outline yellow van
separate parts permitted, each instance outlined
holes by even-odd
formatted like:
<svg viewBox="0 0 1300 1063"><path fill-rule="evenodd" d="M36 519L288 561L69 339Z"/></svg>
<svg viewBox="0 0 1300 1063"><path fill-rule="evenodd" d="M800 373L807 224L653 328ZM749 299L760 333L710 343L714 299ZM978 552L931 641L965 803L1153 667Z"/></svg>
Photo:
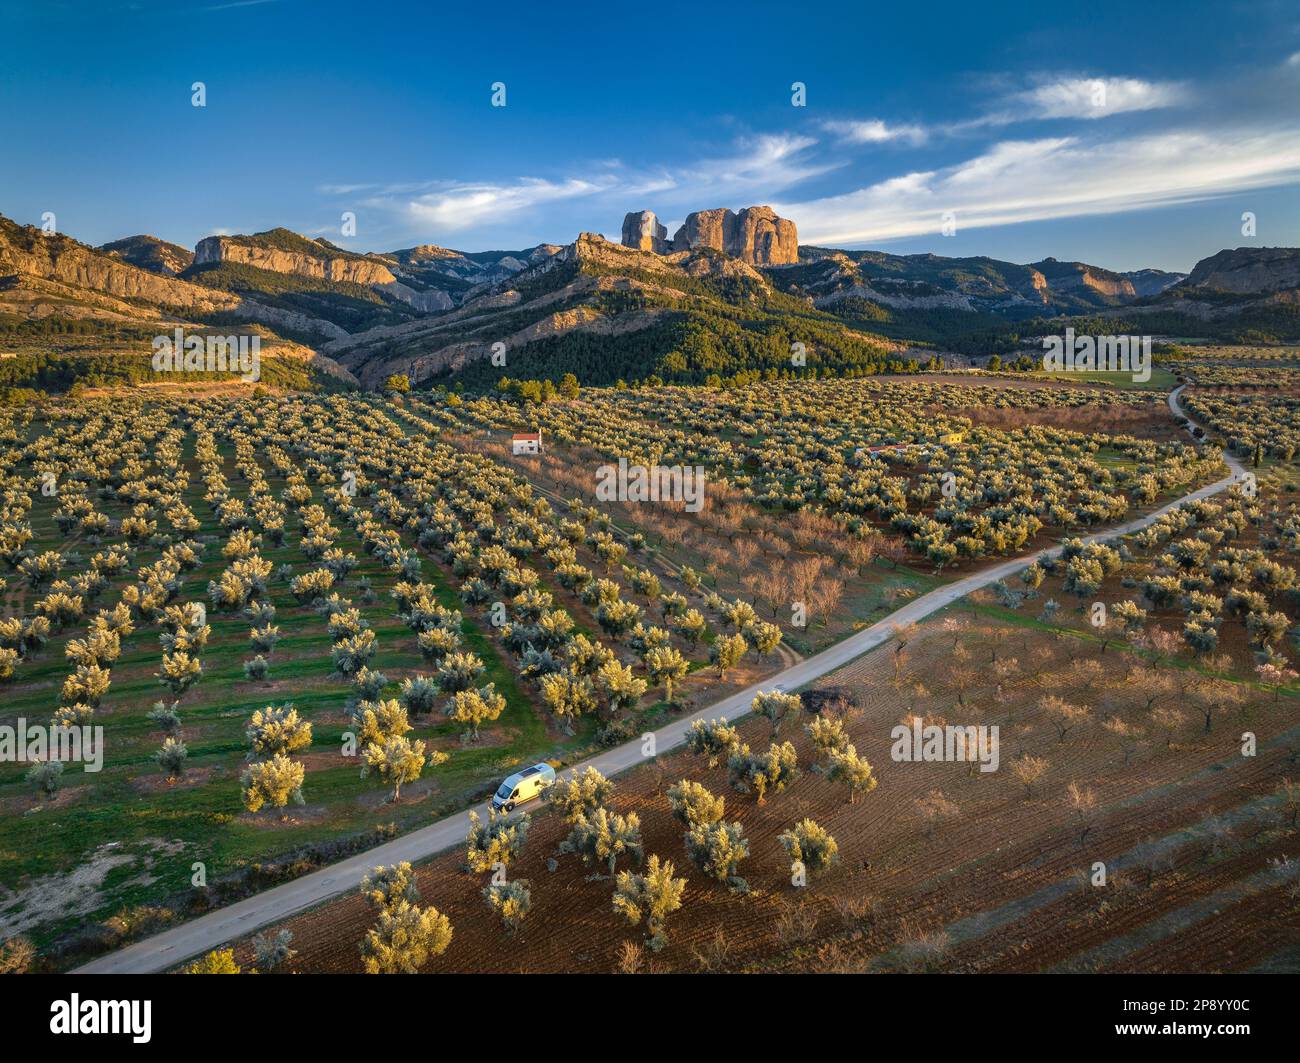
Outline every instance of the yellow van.
<svg viewBox="0 0 1300 1063"><path fill-rule="evenodd" d="M549 764L541 763L509 776L502 784L492 799L492 808L496 811L510 812L518 805L538 797L555 782L555 771Z"/></svg>

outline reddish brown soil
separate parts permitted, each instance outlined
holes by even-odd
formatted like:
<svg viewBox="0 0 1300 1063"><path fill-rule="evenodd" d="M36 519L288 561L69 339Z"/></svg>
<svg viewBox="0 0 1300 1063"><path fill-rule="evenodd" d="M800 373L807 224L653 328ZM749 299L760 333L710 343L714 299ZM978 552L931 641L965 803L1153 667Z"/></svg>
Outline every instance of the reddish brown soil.
<svg viewBox="0 0 1300 1063"><path fill-rule="evenodd" d="M1296 905L1278 886L1244 887L1276 857L1300 849L1300 837L1285 818L1245 817L1242 806L1269 799L1284 776L1298 774L1281 734L1300 724L1293 701L1260 695L1241 714L1220 720L1208 736L1190 719L1169 750L1155 736L1125 764L1118 744L1098 723L1113 711L1142 727L1142 708L1122 699L1131 658L1113 648L1101 656L1095 645L963 619L957 632L934 621L906 646L899 685L892 682L893 647L886 646L829 678L856 691L862 706L846 725L859 752L874 765L880 785L851 806L845 790L810 771L813 753L801 726L787 725L780 736L798 747L803 776L764 805L727 789L726 772L680 751L620 778L612 807L640 815L647 851L672 860L688 881L685 907L668 921L669 947L647 960L656 970L873 970L900 966L897 950L927 932L947 932L949 941L932 966L952 971L1052 969L1110 941L1117 952L1108 970L1221 970L1246 968L1300 944ZM627 926L611 908L612 882L568 855L553 874L545 866L566 831L554 816L540 815L512 876L530 880L534 907L517 935L507 935L479 893L487 879L460 871L461 852L447 853L418 870L422 897L449 915L456 933L448 953L428 964L428 971L611 971L624 942L641 942L644 929ZM726 797L728 817L741 819L752 853L741 869L754 891L740 898L702 876L684 857L680 825L669 815L663 791L680 777L695 778ZM997 723L1001 729L1001 770L971 774L963 764L892 762L889 729L910 709L957 723ZM300 971L359 971L358 945L374 918L360 897L349 896L290 921ZM1054 676L1085 655L1101 663L1105 678L1083 700L1094 716L1061 741L1037 705ZM840 846L840 865L800 892L793 888L777 835L808 815L832 832ZM1118 939L1223 890L1224 908L1141 944L1119 948ZM1143 869L1121 866L1135 845L1188 831L1149 886ZM1208 855L1198 833L1207 817L1235 812L1239 819L1225 852ZM1022 751L1048 759L1049 768L1030 796L1010 772L1012 758ZM927 833L916 799L940 789L961 811ZM1088 787L1097 797L1084 841L1066 791L1072 781ZM1116 866L1106 888L1083 887L1074 880L1100 859ZM1021 659L997 691L987 663L994 654ZM768 723L751 719L742 726L743 738L755 748L768 744ZM1237 737L1245 726L1260 736L1257 757L1241 758ZM1012 908L980 929L959 921ZM979 661L975 680L966 678L967 661ZM251 949L243 942L236 955L250 963Z"/></svg>

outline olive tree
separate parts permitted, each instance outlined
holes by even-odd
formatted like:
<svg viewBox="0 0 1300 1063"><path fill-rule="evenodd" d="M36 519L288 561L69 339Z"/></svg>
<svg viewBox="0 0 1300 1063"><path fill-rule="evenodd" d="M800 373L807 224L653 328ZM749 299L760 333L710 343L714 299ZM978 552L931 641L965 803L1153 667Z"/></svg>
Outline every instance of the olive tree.
<svg viewBox="0 0 1300 1063"><path fill-rule="evenodd" d="M670 704L674 703L673 691L674 683L684 678L689 672L689 663L675 647L661 646L650 650L643 661L651 682L656 685L662 683L665 688L665 700Z"/></svg>
<svg viewBox="0 0 1300 1063"><path fill-rule="evenodd" d="M447 706L445 712L450 719L467 727L467 734L471 740L478 740L481 723L497 720L506 707L506 698L496 691L494 683L489 683L477 691L469 690L456 692Z"/></svg>
<svg viewBox="0 0 1300 1063"><path fill-rule="evenodd" d="M719 679L724 679L727 671L739 665L748 649L748 645L743 635L738 634L729 636L719 636L710 647L709 656L710 663L717 664Z"/></svg>
<svg viewBox="0 0 1300 1063"><path fill-rule="evenodd" d="M651 854L642 873L623 871L617 875L613 900L614 910L625 917L631 925L638 925L644 917L650 934L648 944L652 950L659 951L667 944L666 923L668 916L682 907L682 899L687 880L674 876L674 867L671 861L661 861L657 854Z"/></svg>
<svg viewBox="0 0 1300 1063"><path fill-rule="evenodd" d="M282 810L291 802L301 805L305 803L301 790L305 774L304 765L281 754L277 754L269 759L250 764L241 775L242 798L245 808L254 814L266 805Z"/></svg>
<svg viewBox="0 0 1300 1063"><path fill-rule="evenodd" d="M295 706L290 702L277 706L267 706L254 712L245 733L250 745L249 759L261 758L278 754L290 754L310 746L312 739L312 723L300 718Z"/></svg>
<svg viewBox="0 0 1300 1063"><path fill-rule="evenodd" d="M797 696L776 691L764 692L760 691L751 702L751 711L756 715L766 718L771 726L771 738L775 738L786 719L796 719L802 708L802 700Z"/></svg>
<svg viewBox="0 0 1300 1063"><path fill-rule="evenodd" d="M569 836L560 844L560 852L577 853L585 864L595 861L604 862L612 876L619 856L629 855L639 867L644 855L639 818L634 812L625 816L611 812L603 807L599 807L573 820Z"/></svg>
<svg viewBox="0 0 1300 1063"><path fill-rule="evenodd" d="M512 933L517 931L531 907L531 895L528 880L517 880L490 884L481 891L489 907L499 914L505 927Z"/></svg>
<svg viewBox="0 0 1300 1063"><path fill-rule="evenodd" d="M714 794L701 784L691 780L684 779L668 789L667 796L671 811L674 817L689 827L698 824L712 825L722 820L725 809L725 800L722 796Z"/></svg>
<svg viewBox="0 0 1300 1063"><path fill-rule="evenodd" d="M601 807L610 799L615 787L614 783L606 778L594 767L588 766L581 776L575 772L566 780L558 780L546 793L546 803L570 824Z"/></svg>
<svg viewBox="0 0 1300 1063"><path fill-rule="evenodd" d="M167 775L169 781L173 781L183 773L189 750L183 741L175 737L166 737L155 755L156 760Z"/></svg>
<svg viewBox="0 0 1300 1063"><path fill-rule="evenodd" d="M838 860L838 846L831 834L808 817L799 822L791 829L779 835L777 841L786 851L792 862L799 862L810 873L825 871Z"/></svg>
<svg viewBox="0 0 1300 1063"><path fill-rule="evenodd" d="M705 721L696 720L687 735L686 745L690 752L707 756L709 768L714 768L724 757L728 758L740 745L739 735L736 727L728 725L725 716L715 720Z"/></svg>
<svg viewBox="0 0 1300 1063"><path fill-rule="evenodd" d="M375 867L363 878L360 893L372 906L381 911L392 909L403 901L414 903L419 900L419 891L416 885L413 869L409 861L396 864Z"/></svg>
<svg viewBox="0 0 1300 1063"><path fill-rule="evenodd" d="M824 770L826 778L833 782L841 782L849 787L851 804L855 803L859 794L870 792L876 787L878 781L870 764L865 758L859 757L854 746L850 744L842 749L832 749L828 751Z"/></svg>
<svg viewBox="0 0 1300 1063"><path fill-rule="evenodd" d="M515 815L501 814L490 808L486 822L481 822L477 813L472 810L469 814L470 829L467 836L466 869L477 873L492 872L506 867L521 854L531 823L530 817L526 814Z"/></svg>
<svg viewBox="0 0 1300 1063"><path fill-rule="evenodd" d="M752 753L746 744L733 751L728 760L729 784L737 791L743 793L756 792L759 804L765 803L768 792L775 793L783 789L798 776L797 754L793 745L787 741L779 745L772 743L768 751L756 754Z"/></svg>
<svg viewBox="0 0 1300 1063"><path fill-rule="evenodd" d="M449 759L446 753L435 750L426 755L426 747L423 741L412 742L404 736L392 736L381 743L373 742L365 745L362 750L361 778L366 778L373 770L383 780L393 786L392 801L397 802L400 798L400 790L404 784L418 780L427 761L431 768Z"/></svg>
<svg viewBox="0 0 1300 1063"><path fill-rule="evenodd" d="M692 824L685 835L685 847L688 856L705 875L727 885L736 893L748 892L748 883L738 873L739 863L749 856L749 842L744 836L742 825L738 822L725 823L720 821L711 823L701 822Z"/></svg>
<svg viewBox="0 0 1300 1063"><path fill-rule="evenodd" d="M375 927L368 931L361 945L363 968L369 974L417 973L431 957L443 954L452 942L453 930L449 919L434 908L421 908L403 899L394 907L381 912Z"/></svg>

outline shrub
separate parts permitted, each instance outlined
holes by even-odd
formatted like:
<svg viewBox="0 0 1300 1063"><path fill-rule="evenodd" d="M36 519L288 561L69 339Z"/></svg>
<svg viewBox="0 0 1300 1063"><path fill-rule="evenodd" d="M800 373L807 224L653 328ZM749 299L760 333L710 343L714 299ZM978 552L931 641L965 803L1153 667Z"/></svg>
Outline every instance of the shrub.
<svg viewBox="0 0 1300 1063"><path fill-rule="evenodd" d="M235 962L233 949L213 950L199 959L194 961L184 969L184 974L238 974L242 973L240 966Z"/></svg>
<svg viewBox="0 0 1300 1063"><path fill-rule="evenodd" d="M778 842L786 851L791 860L802 863L809 873L818 873L826 870L838 860L838 846L834 838L813 820L805 818L789 830L778 836Z"/></svg>
<svg viewBox="0 0 1300 1063"><path fill-rule="evenodd" d="M183 774L188 756L188 749L183 741L175 737L166 737L155 755L157 761L169 780L174 780Z"/></svg>
<svg viewBox="0 0 1300 1063"><path fill-rule="evenodd" d="M508 882L496 883L486 886L482 891L488 905L500 914L504 926L512 933L518 929L531 907L531 895L528 880L516 880Z"/></svg>
<svg viewBox="0 0 1300 1063"><path fill-rule="evenodd" d="M648 943L652 950L659 951L667 944L666 923L668 916L682 907L682 898L686 885L686 879L674 877L674 867L671 861L660 861L659 855L650 855L643 873L625 871L618 873L613 900L614 910L625 917L631 925L637 925L645 917L650 935Z"/></svg>
<svg viewBox="0 0 1300 1063"><path fill-rule="evenodd" d="M723 817L725 809L725 799L721 796L715 795L700 783L683 779L668 790L667 795L673 816L689 827L698 824L711 825L719 822Z"/></svg>
<svg viewBox="0 0 1300 1063"><path fill-rule="evenodd" d="M282 966L296 955L296 950L291 948L292 934L288 929L282 929L273 934L269 933L256 935L252 942L257 970L268 972Z"/></svg>
<svg viewBox="0 0 1300 1063"><path fill-rule="evenodd" d="M728 760L729 782L733 789L743 793L756 792L759 804L764 804L768 794L778 792L783 789L798 776L797 755L792 743L786 742L779 745L773 743L766 753L752 754L746 745L732 752Z"/></svg>
<svg viewBox="0 0 1300 1063"><path fill-rule="evenodd" d="M487 822L481 822L475 811L469 813L470 829L466 839L467 845L466 866L468 870L479 873L495 871L499 867L503 868L519 856L526 841L531 821L527 814L513 815L500 814L489 808Z"/></svg>
<svg viewBox="0 0 1300 1063"><path fill-rule="evenodd" d="M443 954L452 942L453 930L450 920L433 908L420 908L403 899L393 908L381 912L375 927L368 932L361 946L364 971L369 974L417 973L431 957Z"/></svg>
<svg viewBox="0 0 1300 1063"><path fill-rule="evenodd" d="M248 766L241 776L241 795L245 808L254 814L267 805L282 810L291 802L300 805L304 804L302 789L305 772L303 765L281 754L277 754L268 760L256 762Z"/></svg>

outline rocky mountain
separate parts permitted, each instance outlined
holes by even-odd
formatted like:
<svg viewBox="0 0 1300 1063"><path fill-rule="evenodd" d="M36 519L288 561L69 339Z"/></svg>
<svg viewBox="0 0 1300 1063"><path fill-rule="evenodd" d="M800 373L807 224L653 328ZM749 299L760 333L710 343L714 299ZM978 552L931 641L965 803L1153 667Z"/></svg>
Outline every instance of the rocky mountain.
<svg viewBox="0 0 1300 1063"><path fill-rule="evenodd" d="M1052 294L1061 295L1071 294L1081 296L1086 299L1111 299L1121 301L1136 299L1136 291L1131 281L1125 275L1079 262L1062 262L1050 257L1032 264L1030 268L1037 270L1047 282L1047 288Z"/></svg>
<svg viewBox="0 0 1300 1063"><path fill-rule="evenodd" d="M282 227L249 236L213 236L202 239L196 246L193 261L195 267L234 263L274 272L366 285L382 286L394 284L397 278L381 263L361 255L345 251L323 240L312 240Z"/></svg>
<svg viewBox="0 0 1300 1063"><path fill-rule="evenodd" d="M372 256L385 263L402 282L415 290L427 293L427 310L446 310L458 305L489 287L553 255L560 249L557 245L545 244L518 251L461 252L430 244Z"/></svg>
<svg viewBox="0 0 1300 1063"><path fill-rule="evenodd" d="M1127 308L1128 316L1146 328L1178 335L1208 335L1216 338L1249 342L1294 342L1300 338L1300 248L1249 248L1225 249L1198 262L1188 276Z"/></svg>
<svg viewBox="0 0 1300 1063"><path fill-rule="evenodd" d="M667 238L667 230L657 219L653 211L644 210L627 214L622 224L621 241L623 246L637 250L666 254L671 250Z"/></svg>
<svg viewBox="0 0 1300 1063"><path fill-rule="evenodd" d="M858 307L864 303L905 310L953 310L992 313L1012 317L1025 317L1046 313L1075 312L1130 303L1139 297L1133 280L1129 276L1080 262L1063 262L1050 258L1026 266L985 257L951 258L930 254L896 255L875 251L845 251L814 247L800 248L800 264L772 273L773 280L792 293L804 295L818 307Z"/></svg>
<svg viewBox="0 0 1300 1063"><path fill-rule="evenodd" d="M192 264L195 254L184 247L147 235L135 235L100 246L97 250L118 257L137 267L166 276L177 276Z"/></svg>
<svg viewBox="0 0 1300 1063"><path fill-rule="evenodd" d="M1198 262L1182 284L1187 288L1238 294L1262 295L1300 288L1300 249L1279 247L1271 248L1244 248L1226 249Z"/></svg>
<svg viewBox="0 0 1300 1063"><path fill-rule="evenodd" d="M236 310L240 301L226 293L217 292L141 268L116 255L104 253L61 233L49 233L32 226L21 226L0 215L0 277L6 280L4 303L10 307L28 304L28 316L45 316L57 307L61 313L75 317L158 317L162 311L207 313Z"/></svg>
<svg viewBox="0 0 1300 1063"><path fill-rule="evenodd" d="M454 373L461 379L517 374L550 375L558 365L592 383L644 378L691 379L788 367L790 344L797 339L815 353L813 363L873 366L896 359L909 341L964 350L990 334L1019 330L1023 321L1067 315L1105 316L1165 334L1293 338L1300 334L1300 249L1239 247L1204 259L1188 276L1151 269L1122 273L1080 262L1047 259L1023 265L985 257L956 258L797 246L794 225L765 207L693 212L672 239L649 210L627 214L618 244L587 232L566 246L544 244L518 251L463 252L430 244L365 255L283 229L200 240L194 254L150 236L133 236L96 248L0 217L0 337L78 335L78 350L117 349L124 334L146 342L161 322L224 326L239 322L335 358L368 385L406 371L420 382ZM506 352L505 365L491 361L493 350Z"/></svg>
<svg viewBox="0 0 1300 1063"><path fill-rule="evenodd" d="M736 212L722 208L689 213L671 241L666 240L666 228L658 222L655 213L647 210L626 214L622 227L621 244L628 248L662 254L705 249L718 251L751 265L774 266L793 264L799 260L797 230L794 222L777 216L770 206L754 206Z"/></svg>
<svg viewBox="0 0 1300 1063"><path fill-rule="evenodd" d="M455 373L456 379L548 372L563 364L591 383L642 378L651 373L688 376L757 365L789 366L792 338L804 336L810 349L843 352L864 362L888 359L896 344L859 331L778 291L765 271L708 246L662 254L612 243L597 234L583 233L575 242L478 294L451 312L391 326L377 327L326 343L323 350L372 385L395 373L406 373L420 383Z"/></svg>
<svg viewBox="0 0 1300 1063"><path fill-rule="evenodd" d="M1143 298L1157 295L1186 278L1187 274L1166 271L1148 268L1135 271L1130 271L1123 274L1131 283L1137 296Z"/></svg>
<svg viewBox="0 0 1300 1063"><path fill-rule="evenodd" d="M677 251L711 248L754 265L773 266L797 263L800 256L795 222L778 217L769 206L746 207L736 214L726 208L689 213L674 237L672 247Z"/></svg>
<svg viewBox="0 0 1300 1063"><path fill-rule="evenodd" d="M356 383L350 373L291 337L302 332L319 342L334 327L298 313L257 302L240 294L190 282L165 271L178 262L166 243L146 236L115 242L106 250L93 248L66 235L20 225L0 215L0 351L7 354L148 355L152 337L176 327L259 333L265 357L305 363L311 370ZM155 263L156 271L131 263L127 256Z"/></svg>

